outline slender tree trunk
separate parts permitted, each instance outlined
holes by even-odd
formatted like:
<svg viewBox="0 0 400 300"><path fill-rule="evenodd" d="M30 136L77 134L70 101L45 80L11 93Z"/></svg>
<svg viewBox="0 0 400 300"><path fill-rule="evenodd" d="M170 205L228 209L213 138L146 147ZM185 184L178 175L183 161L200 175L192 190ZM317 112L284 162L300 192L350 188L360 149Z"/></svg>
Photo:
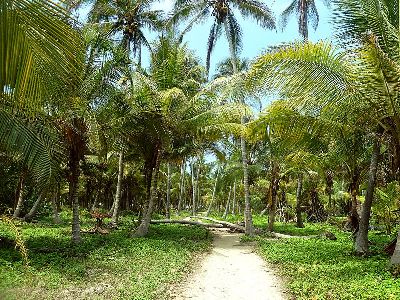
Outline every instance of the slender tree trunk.
<svg viewBox="0 0 400 300"><path fill-rule="evenodd" d="M400 264L400 230L399 230L397 238L397 240L394 252L393 253L390 261L390 265L395 266L399 266Z"/></svg>
<svg viewBox="0 0 400 300"><path fill-rule="evenodd" d="M208 217L210 215L213 204L214 204L216 192L218 180L219 173L219 169L218 167L216 174L212 196L212 198L207 211L206 213L206 217Z"/></svg>
<svg viewBox="0 0 400 300"><path fill-rule="evenodd" d="M138 237L142 237L148 234L150 222L154 207L155 202L157 198L157 187L159 171L160 164L161 158L161 151L160 149L156 149L156 154L155 165L152 171L152 175L150 190L150 195L147 208L142 219L141 223L134 234L134 236Z"/></svg>
<svg viewBox="0 0 400 300"><path fill-rule="evenodd" d="M302 221L301 197L303 181L303 175L301 172L298 177L297 189L296 194L296 226L299 228L304 228L303 219Z"/></svg>
<svg viewBox="0 0 400 300"><path fill-rule="evenodd" d="M191 167L191 172L192 190L192 215L195 216L196 214L196 197L197 193L196 189L195 172L194 168L195 164L193 160L192 162Z"/></svg>
<svg viewBox="0 0 400 300"><path fill-rule="evenodd" d="M58 207L57 203L59 200L60 193L60 189L59 184L56 189L55 193L51 200L53 215L53 220L55 224L59 224L62 223L61 219L59 215Z"/></svg>
<svg viewBox="0 0 400 300"><path fill-rule="evenodd" d="M373 147L373 151L371 159L370 166L368 184L367 188L364 202L362 208L358 232L356 233L355 246L355 250L358 255L364 255L368 254L369 249L368 242L368 231L371 209L374 195L374 191L376 182L376 177L378 165L380 146L379 142L378 137L375 137Z"/></svg>
<svg viewBox="0 0 400 300"><path fill-rule="evenodd" d="M24 220L28 222L31 222L35 216L39 208L42 201L43 195L42 197L42 193L37 199L29 212L25 215Z"/></svg>
<svg viewBox="0 0 400 300"><path fill-rule="evenodd" d="M229 188L229 190L228 197L224 213L222 217L224 219L226 219L228 214L230 202L232 187L231 185Z"/></svg>
<svg viewBox="0 0 400 300"><path fill-rule="evenodd" d="M183 160L181 165L180 176L180 182L179 186L180 190L178 203L177 208L177 214L179 214L181 210L182 202L183 204L184 190L185 172L185 160Z"/></svg>
<svg viewBox="0 0 400 300"><path fill-rule="evenodd" d="M171 169L170 162L168 162L167 165L167 187L166 204L166 218L169 219L170 219L170 205L171 199L170 201L171 185Z"/></svg>
<svg viewBox="0 0 400 300"><path fill-rule="evenodd" d="M200 191L200 179L201 165L201 161L199 157L198 170L197 168L196 181L196 191L197 195L196 196L197 204L197 208L200 208L202 204L201 202Z"/></svg>
<svg viewBox="0 0 400 300"><path fill-rule="evenodd" d="M121 199L121 195L123 176L123 171L124 167L123 158L123 152L122 150L119 154L119 160L118 175L118 179L116 192L114 206L111 223L113 226L117 226L118 222L119 212L120 203Z"/></svg>
<svg viewBox="0 0 400 300"><path fill-rule="evenodd" d="M268 231L273 232L276 212L277 200L277 195L279 187L279 167L277 163L273 161L272 166L272 171L271 182L270 195L271 199L269 213Z"/></svg>
<svg viewBox="0 0 400 300"><path fill-rule="evenodd" d="M79 159L70 158L70 170L69 193L69 200L72 206L73 215L72 230L72 241L76 244L81 242L80 227L79 205L78 192L78 181L80 173L79 166Z"/></svg>
<svg viewBox="0 0 400 300"><path fill-rule="evenodd" d="M14 211L13 216L14 218L18 218L20 215L21 211L23 207L24 200L23 196L24 184L24 179L25 175L23 173L20 177L18 184L16 195L17 197L17 204Z"/></svg>
<svg viewBox="0 0 400 300"><path fill-rule="evenodd" d="M100 197L101 190L99 189L96 194L95 198L92 204L91 209L91 210L89 211L94 212L97 206L99 197Z"/></svg>
<svg viewBox="0 0 400 300"><path fill-rule="evenodd" d="M245 223L245 235L251 236L254 235L254 229L253 225L251 208L248 175L248 163L246 147L246 142L243 135L240 139L241 145L243 173L243 181L244 189L245 207L244 213ZM229 35L230 30L227 21L224 22L225 32L228 40L230 53L231 62L233 67L234 74L238 73L237 61L237 57L234 48L233 42ZM241 119L241 123L242 125L246 124L246 119L244 114ZM241 102L244 103L244 98Z"/></svg>
<svg viewBox="0 0 400 300"><path fill-rule="evenodd" d="M247 158L246 143L244 137L241 137L242 160L244 177L243 180L244 187L245 203L245 208L244 212L245 220L245 235L251 236L254 235L254 229L253 225L251 208L250 197L249 185L248 174L248 163ZM245 124L244 120L244 116L242 119L242 124Z"/></svg>
<svg viewBox="0 0 400 300"><path fill-rule="evenodd" d="M309 0L301 0L300 7L300 11L299 30L304 42L308 42L308 5L307 1Z"/></svg>
<svg viewBox="0 0 400 300"><path fill-rule="evenodd" d="M235 215L236 211L236 180L234 181L233 190L233 195L232 210L232 214Z"/></svg>

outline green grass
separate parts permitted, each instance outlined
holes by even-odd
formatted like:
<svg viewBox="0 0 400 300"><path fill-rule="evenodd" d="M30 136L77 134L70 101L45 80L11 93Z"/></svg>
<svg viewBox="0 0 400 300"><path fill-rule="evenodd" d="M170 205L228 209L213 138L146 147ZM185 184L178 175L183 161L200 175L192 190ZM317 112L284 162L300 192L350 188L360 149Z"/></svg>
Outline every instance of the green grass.
<svg viewBox="0 0 400 300"><path fill-rule="evenodd" d="M109 234L104 236L98 235L84 234L82 243L77 246L71 245L71 229L67 222L70 216L65 216L64 225L53 225L46 221L33 224L22 223L19 227L22 231L29 251L30 268L24 269L20 253L12 247L0 247L0 299L61 299L67 295L90 299L160 299L159 295L164 294L171 283L178 281L188 269L196 254L205 251L210 248L211 240L207 230L201 228L172 225L160 225L152 226L148 238L129 238L129 230L133 225L128 218L124 218L122 226ZM0 223L0 235L12 238L12 234L5 224ZM83 228L89 228L93 226L93 222L88 219L83 219Z"/></svg>
<svg viewBox="0 0 400 300"><path fill-rule="evenodd" d="M287 286L296 299L349 299L353 300L360 299L383 300L400 299L400 279L393 279L388 269L388 258L382 251L383 247L392 238L372 232L369 238L372 242L371 249L372 254L369 258L354 257L352 241L350 234L342 232L329 225L307 224L305 229L295 228L294 224L277 224L276 228L278 232L296 235L312 235L327 230L332 232L338 237L337 242L324 239L304 239L298 238L273 240L265 238L259 239L259 252L267 261L275 264L283 276L287 278Z"/></svg>

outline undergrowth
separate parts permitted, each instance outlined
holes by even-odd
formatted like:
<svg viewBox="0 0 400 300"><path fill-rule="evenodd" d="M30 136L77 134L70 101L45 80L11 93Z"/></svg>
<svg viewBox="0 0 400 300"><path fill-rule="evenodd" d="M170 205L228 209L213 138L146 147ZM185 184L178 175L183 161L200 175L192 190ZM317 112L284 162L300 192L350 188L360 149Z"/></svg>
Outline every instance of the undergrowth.
<svg viewBox="0 0 400 300"><path fill-rule="evenodd" d="M160 299L160 295L165 293L171 283L181 279L196 254L205 251L210 247L211 241L208 231L202 228L174 225L160 225L152 226L148 237L142 238L129 238L129 232L133 225L131 218L123 218L120 228L107 235L84 234L82 243L78 245L71 244L71 231L69 223L70 215L63 215L63 225L53 225L46 220L36 223L21 223L17 226L22 233L28 250L30 265L28 269L23 266L23 260L18 250L12 245L0 245L0 299L62 299L67 297L78 299L128 299L141 300ZM9 239L13 239L13 233L6 224L0 222L0 229L1 235ZM87 229L94 225L94 221L83 217L82 226Z"/></svg>
<svg viewBox="0 0 400 300"><path fill-rule="evenodd" d="M274 239L262 238L258 239L260 253L267 261L276 265L282 275L287 278L287 287L296 299L327 299L354 300L358 299L383 300L391 300L400 299L400 279L394 279L388 269L388 257L383 252L384 246L392 237L375 232L370 232L371 248L371 257L365 258L354 256L351 235L329 225L313 224L307 224L304 229L295 228L295 224L277 224L276 231L288 234L299 235L311 235L325 231L331 231L337 236L337 240L333 241L321 238L304 239L300 238L282 239Z"/></svg>

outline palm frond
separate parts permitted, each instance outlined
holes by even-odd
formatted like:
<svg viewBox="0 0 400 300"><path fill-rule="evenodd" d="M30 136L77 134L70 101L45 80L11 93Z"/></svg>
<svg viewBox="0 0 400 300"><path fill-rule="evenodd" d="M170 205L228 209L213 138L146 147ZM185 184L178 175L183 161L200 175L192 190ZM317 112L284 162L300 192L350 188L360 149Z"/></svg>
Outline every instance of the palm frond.
<svg viewBox="0 0 400 300"><path fill-rule="evenodd" d="M272 12L266 4L260 1L254 0L232 0L231 2L236 6L245 18L251 18L255 20L261 27L269 29L275 29L276 25L275 24L275 18Z"/></svg>
<svg viewBox="0 0 400 300"><path fill-rule="evenodd" d="M357 97L357 92L353 85L353 81L355 76L354 68L346 59L345 53L339 51L329 43L320 42L316 44L309 43L305 44L295 44L266 54L257 59L249 71L247 83L248 89L255 94L267 92L271 90L276 91L288 97L295 96L299 98L303 97L305 101L311 98L319 100L311 109L311 112L329 104L336 105L347 103Z"/></svg>
<svg viewBox="0 0 400 300"><path fill-rule="evenodd" d="M282 29L283 30L287 25L288 21L290 17L291 16L296 13L297 9L297 0L293 0L289 6L281 13L280 20L280 25Z"/></svg>
<svg viewBox="0 0 400 300"><path fill-rule="evenodd" d="M55 134L50 133L45 127L40 127L36 128L28 123L23 121L18 117L0 109L0 145L9 153L18 156L22 162L34 175L39 190L47 188L51 185L59 174L60 170L60 160L62 156L62 149Z"/></svg>
<svg viewBox="0 0 400 300"><path fill-rule="evenodd" d="M18 106L33 109L43 104L44 98L51 94L48 78L60 83L60 86L78 86L83 65L83 44L78 32L71 27L72 20L66 10L52 1L26 0L3 0L0 5L0 99L12 102Z"/></svg>

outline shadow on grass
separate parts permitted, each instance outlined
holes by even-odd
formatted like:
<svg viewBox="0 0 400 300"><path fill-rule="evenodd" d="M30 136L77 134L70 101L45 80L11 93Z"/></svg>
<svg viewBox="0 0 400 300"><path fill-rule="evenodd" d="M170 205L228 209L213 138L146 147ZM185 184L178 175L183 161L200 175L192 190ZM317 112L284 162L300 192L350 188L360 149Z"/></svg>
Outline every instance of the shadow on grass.
<svg viewBox="0 0 400 300"><path fill-rule="evenodd" d="M188 253L206 249L211 241L208 231L202 228L173 225L157 225L151 226L149 236L142 238L130 238L131 226L124 223L118 230L113 231L106 235L88 234L82 234L82 242L77 245L71 243L71 232L69 226L59 225L49 227L44 223L22 224L26 245L29 251L29 263L33 272L43 272L54 275L58 278L64 278L68 280L78 281L87 277L89 269L111 269L116 268L120 269L129 268L127 263L133 260L143 261L161 258L170 253ZM0 247L0 265L21 265L21 254L13 247Z"/></svg>

